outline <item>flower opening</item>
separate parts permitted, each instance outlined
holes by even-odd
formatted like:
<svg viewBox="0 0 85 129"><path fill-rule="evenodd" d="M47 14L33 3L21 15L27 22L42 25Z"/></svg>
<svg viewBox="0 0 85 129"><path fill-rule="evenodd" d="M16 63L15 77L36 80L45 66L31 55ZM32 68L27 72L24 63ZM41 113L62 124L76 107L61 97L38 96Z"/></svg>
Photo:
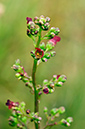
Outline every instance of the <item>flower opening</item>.
<svg viewBox="0 0 85 129"><path fill-rule="evenodd" d="M26 17L27 23L28 24L31 20L32 22L32 18L28 17Z"/></svg>
<svg viewBox="0 0 85 129"><path fill-rule="evenodd" d="M8 109L10 109L14 107L16 107L20 104L17 102L15 104L15 102L8 100L7 100L6 104L8 107Z"/></svg>
<svg viewBox="0 0 85 129"><path fill-rule="evenodd" d="M43 50L39 48L34 48L36 49L35 54L36 58L40 59L41 58L44 56L44 51Z"/></svg>
<svg viewBox="0 0 85 129"><path fill-rule="evenodd" d="M43 91L46 95L47 94L49 93L49 89L47 87L43 89Z"/></svg>
<svg viewBox="0 0 85 129"><path fill-rule="evenodd" d="M57 43L58 42L62 39L58 36L54 36L53 38L49 40L49 43L53 43L52 44L54 47Z"/></svg>

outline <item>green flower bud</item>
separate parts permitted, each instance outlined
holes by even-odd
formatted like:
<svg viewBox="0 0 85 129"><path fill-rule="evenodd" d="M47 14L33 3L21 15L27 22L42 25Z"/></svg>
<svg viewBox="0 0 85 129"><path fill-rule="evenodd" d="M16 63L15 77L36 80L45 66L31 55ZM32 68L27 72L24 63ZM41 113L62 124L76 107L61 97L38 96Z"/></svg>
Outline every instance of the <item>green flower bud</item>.
<svg viewBox="0 0 85 129"><path fill-rule="evenodd" d="M58 81L60 81L64 83L66 80L67 79L65 75L60 75L60 78L59 76Z"/></svg>
<svg viewBox="0 0 85 129"><path fill-rule="evenodd" d="M55 51L51 51L50 53L51 57L54 57L56 53Z"/></svg>
<svg viewBox="0 0 85 129"><path fill-rule="evenodd" d="M57 36L60 31L58 27L56 28L55 29L55 33Z"/></svg>
<svg viewBox="0 0 85 129"><path fill-rule="evenodd" d="M23 82L27 83L28 82L28 78L23 78L23 80L22 78Z"/></svg>
<svg viewBox="0 0 85 129"><path fill-rule="evenodd" d="M17 117L16 111L14 109L12 112L12 116L15 117Z"/></svg>
<svg viewBox="0 0 85 129"><path fill-rule="evenodd" d="M47 107L44 107L44 113L47 113L48 110Z"/></svg>
<svg viewBox="0 0 85 129"><path fill-rule="evenodd" d="M14 75L18 78L22 76L18 73L17 73Z"/></svg>
<svg viewBox="0 0 85 129"><path fill-rule="evenodd" d="M46 22L50 22L50 18L48 17L46 17Z"/></svg>
<svg viewBox="0 0 85 129"><path fill-rule="evenodd" d="M49 93L53 93L54 91L54 89L49 89Z"/></svg>
<svg viewBox="0 0 85 129"><path fill-rule="evenodd" d="M69 123L64 119L63 118L60 122L60 124L68 127L69 125L70 127L70 123Z"/></svg>
<svg viewBox="0 0 85 129"><path fill-rule="evenodd" d="M58 109L57 108L53 108L51 111L51 113L53 116L57 114L55 113L58 113Z"/></svg>
<svg viewBox="0 0 85 129"><path fill-rule="evenodd" d="M47 43L46 45L46 49L49 51L53 49L54 48L52 44L51 43Z"/></svg>
<svg viewBox="0 0 85 129"><path fill-rule="evenodd" d="M53 81L55 81L57 77L57 75L53 75Z"/></svg>
<svg viewBox="0 0 85 129"><path fill-rule="evenodd" d="M33 51L31 51L31 55L34 59L35 57L35 52Z"/></svg>
<svg viewBox="0 0 85 129"><path fill-rule="evenodd" d="M9 125L14 126L16 126L18 122L17 119L17 118L10 116L9 120L8 118L9 122Z"/></svg>
<svg viewBox="0 0 85 129"><path fill-rule="evenodd" d="M20 65L20 60L18 58L15 62L16 65Z"/></svg>
<svg viewBox="0 0 85 129"><path fill-rule="evenodd" d="M47 85L48 84L48 80L46 78L43 82L44 85Z"/></svg>
<svg viewBox="0 0 85 129"><path fill-rule="evenodd" d="M23 129L23 126L19 124L17 124L17 128L22 129Z"/></svg>
<svg viewBox="0 0 85 129"><path fill-rule="evenodd" d="M64 107L60 107L58 111L60 113L58 114L63 114L65 112L65 108Z"/></svg>
<svg viewBox="0 0 85 129"><path fill-rule="evenodd" d="M23 116L21 119L22 122L26 122L27 120L26 116Z"/></svg>
<svg viewBox="0 0 85 129"><path fill-rule="evenodd" d="M63 84L62 82L59 82L55 83L55 86L61 87Z"/></svg>
<svg viewBox="0 0 85 129"><path fill-rule="evenodd" d="M23 102L20 103L21 108L25 108L25 105L27 105Z"/></svg>
<svg viewBox="0 0 85 129"><path fill-rule="evenodd" d="M71 117L69 117L65 120L69 123L72 123L73 122L73 118Z"/></svg>
<svg viewBox="0 0 85 129"><path fill-rule="evenodd" d="M47 59L50 59L50 53L45 53L44 57Z"/></svg>
<svg viewBox="0 0 85 129"><path fill-rule="evenodd" d="M36 16L34 19L34 23L37 24L39 23L39 18Z"/></svg>
<svg viewBox="0 0 85 129"><path fill-rule="evenodd" d="M51 27L50 31L48 32L55 32L55 27Z"/></svg>
<svg viewBox="0 0 85 129"><path fill-rule="evenodd" d="M40 50L41 48L44 52L46 48L45 47L45 43L43 41L40 45Z"/></svg>

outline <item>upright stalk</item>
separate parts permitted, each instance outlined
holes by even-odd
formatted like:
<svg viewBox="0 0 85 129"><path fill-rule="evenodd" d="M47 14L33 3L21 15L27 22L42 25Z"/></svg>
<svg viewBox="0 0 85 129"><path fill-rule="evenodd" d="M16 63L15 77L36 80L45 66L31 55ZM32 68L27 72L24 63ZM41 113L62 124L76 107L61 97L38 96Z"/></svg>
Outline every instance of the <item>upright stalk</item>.
<svg viewBox="0 0 85 129"><path fill-rule="evenodd" d="M39 108L38 97L38 93L36 85L36 81L35 77L37 66L37 60L34 59L33 69L32 73L32 77L34 90L34 102L35 100L34 105L34 112L39 112ZM39 44L41 40L41 27L39 30L38 42L37 40L36 48L40 47L39 46ZM35 129L40 129L40 125L37 123L35 123Z"/></svg>

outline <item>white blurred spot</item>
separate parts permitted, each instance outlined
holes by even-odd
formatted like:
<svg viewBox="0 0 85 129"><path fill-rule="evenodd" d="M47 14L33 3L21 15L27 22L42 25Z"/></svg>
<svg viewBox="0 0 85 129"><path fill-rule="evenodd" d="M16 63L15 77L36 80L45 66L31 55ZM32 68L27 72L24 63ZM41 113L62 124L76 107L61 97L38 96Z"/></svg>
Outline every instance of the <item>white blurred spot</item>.
<svg viewBox="0 0 85 129"><path fill-rule="evenodd" d="M0 4L0 16L4 14L5 10L5 6L1 3Z"/></svg>

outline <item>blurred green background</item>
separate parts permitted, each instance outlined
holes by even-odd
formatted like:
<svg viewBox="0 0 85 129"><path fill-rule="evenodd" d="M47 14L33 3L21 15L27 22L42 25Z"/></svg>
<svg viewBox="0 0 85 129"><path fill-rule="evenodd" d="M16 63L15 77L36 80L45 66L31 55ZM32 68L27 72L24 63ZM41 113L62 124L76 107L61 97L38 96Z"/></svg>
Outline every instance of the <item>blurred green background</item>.
<svg viewBox="0 0 85 129"><path fill-rule="evenodd" d="M61 42L57 44L55 49L56 51L56 56L51 59L46 63L42 63L37 70L37 76L36 78L38 83L42 84L43 79L51 79L53 74L65 74L67 77L67 82L61 88L57 88L53 94L49 95L43 95L41 99L40 108L40 114L43 118L42 124L41 126L43 127L45 123L46 119L43 113L43 106L47 106L49 110L54 107L65 106L66 112L60 117L65 118L72 115L74 121L70 127L67 128L72 129L84 129L85 127L85 74L84 69L85 71L85 0L0 0L0 129L9 129L13 128L9 126L7 120L11 112L7 108L5 105L6 99L10 99L13 101L20 101L18 102L25 101L26 103L26 108L33 110L33 97L28 90L24 85L22 81L18 81L15 76L15 72L11 68L15 60L19 58L21 60L21 64L25 67L25 69L28 73L28 75L31 75L32 69L33 60L30 55L30 51L34 49L31 39L27 37L26 32L27 27L26 22L26 16L34 18L35 16L39 16L43 14L45 17L48 16L51 18L51 23L50 21L51 26L59 27L61 31L59 35L61 38ZM55 126L51 129L67 129L59 124L56 128ZM34 129L34 126L29 127Z"/></svg>

